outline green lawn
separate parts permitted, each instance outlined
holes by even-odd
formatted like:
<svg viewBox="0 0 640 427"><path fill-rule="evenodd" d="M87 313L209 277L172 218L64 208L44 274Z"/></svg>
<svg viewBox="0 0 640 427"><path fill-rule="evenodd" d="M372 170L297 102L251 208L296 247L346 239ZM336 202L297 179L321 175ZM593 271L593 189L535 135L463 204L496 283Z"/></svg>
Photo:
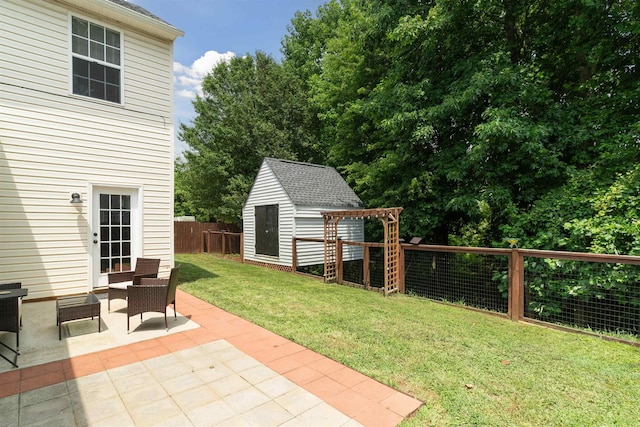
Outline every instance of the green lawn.
<svg viewBox="0 0 640 427"><path fill-rule="evenodd" d="M200 255L176 255L176 264L182 264L180 289L255 323L426 402L416 415L403 423L403 427L437 425L522 426L631 426L640 423L640 350L635 347L580 335L510 321L502 318L403 295L385 297L380 294L250 265L204 254Z"/></svg>

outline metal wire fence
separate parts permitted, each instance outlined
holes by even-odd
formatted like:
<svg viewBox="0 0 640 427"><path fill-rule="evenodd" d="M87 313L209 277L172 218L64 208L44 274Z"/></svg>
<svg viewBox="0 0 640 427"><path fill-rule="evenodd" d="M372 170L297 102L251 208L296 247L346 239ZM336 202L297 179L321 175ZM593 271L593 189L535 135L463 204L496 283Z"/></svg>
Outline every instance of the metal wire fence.
<svg viewBox="0 0 640 427"><path fill-rule="evenodd" d="M342 280L351 284L363 285L363 287L380 289L384 288L384 251L383 247L369 247L365 249L368 253L366 263L364 259L359 260L343 261L342 266ZM343 246L348 246L348 242L343 242Z"/></svg>
<svg viewBox="0 0 640 427"><path fill-rule="evenodd" d="M592 331L603 334L640 335L640 265L604 262L547 258L525 257L524 268L524 318L553 323Z"/></svg>
<svg viewBox="0 0 640 427"><path fill-rule="evenodd" d="M448 303L458 304L507 316L512 319L559 325L620 339L640 345L640 257L513 249L471 248L401 244L402 254L400 258L402 291L408 294ZM339 247L359 246L363 248L362 259L343 260L338 267L338 283L358 285L368 289L384 288L384 250L381 244L341 241ZM323 276L323 264L296 267L296 271L319 276ZM315 239L317 245L322 246L322 240Z"/></svg>
<svg viewBox="0 0 640 427"><path fill-rule="evenodd" d="M405 293L440 301L459 304L480 309L506 314L508 310L508 282L504 280L508 274L509 259L507 255L494 255L452 252L438 252L413 249L405 248L404 266L405 272Z"/></svg>

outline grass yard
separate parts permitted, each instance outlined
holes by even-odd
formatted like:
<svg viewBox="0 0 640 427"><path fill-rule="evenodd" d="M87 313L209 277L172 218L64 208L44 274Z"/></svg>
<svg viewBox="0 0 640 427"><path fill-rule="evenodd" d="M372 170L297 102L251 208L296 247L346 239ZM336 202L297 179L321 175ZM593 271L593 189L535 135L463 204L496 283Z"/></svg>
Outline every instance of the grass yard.
<svg viewBox="0 0 640 427"><path fill-rule="evenodd" d="M631 426L640 423L640 349L591 337L513 322L506 319L403 295L385 297L380 294L244 264L214 256L204 255L176 255L176 264L182 264L180 289L198 297L426 402L425 406L402 426L588 426Z"/></svg>

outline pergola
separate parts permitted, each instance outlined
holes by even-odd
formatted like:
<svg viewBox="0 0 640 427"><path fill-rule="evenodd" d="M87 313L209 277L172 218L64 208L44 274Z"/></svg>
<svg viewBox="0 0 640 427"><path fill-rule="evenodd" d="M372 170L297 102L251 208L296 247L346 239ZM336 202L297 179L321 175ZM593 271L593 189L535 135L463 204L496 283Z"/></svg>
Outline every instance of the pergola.
<svg viewBox="0 0 640 427"><path fill-rule="evenodd" d="M384 228L384 263L385 267L384 282L384 294L388 295L398 291L400 274L399 269L400 246L399 237L399 216L403 209L401 207L389 208L354 210L327 211L321 212L324 219L324 278L326 282L336 281L337 275L336 256L337 250L338 224L341 219L377 218L382 221Z"/></svg>

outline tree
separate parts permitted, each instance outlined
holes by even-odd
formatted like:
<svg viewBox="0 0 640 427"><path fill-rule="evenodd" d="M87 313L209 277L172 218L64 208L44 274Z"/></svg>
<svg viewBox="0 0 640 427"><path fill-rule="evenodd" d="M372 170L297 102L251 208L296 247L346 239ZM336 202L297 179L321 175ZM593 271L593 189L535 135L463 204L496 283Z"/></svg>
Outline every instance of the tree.
<svg viewBox="0 0 640 427"><path fill-rule="evenodd" d="M503 230L550 194L568 194L561 188L588 169L597 182L596 189L608 186L615 174L627 172L639 159L639 49L640 43L639 5L627 0L502 1L464 2L453 0L382 1L345 0L331 10L331 31L320 32L328 39L314 40L321 25L308 17L293 23L296 37L289 38L285 60L299 61L299 52L315 51L312 72L304 71L309 80L311 98L322 122L323 144L327 145L330 163L341 170L368 206L404 206L402 231L406 235L423 235L433 243L447 243L452 235L461 243L491 245L505 238Z"/></svg>
<svg viewBox="0 0 640 427"><path fill-rule="evenodd" d="M193 102L197 116L191 125L181 124L179 136L190 147L184 154L185 160L176 167L177 194L200 212L200 216L232 223L241 223L241 210L260 165L264 157L275 157L285 159L311 158L314 154L314 139L305 131L309 118L306 106L306 97L300 95L300 82L271 57L260 52L256 54L233 58L229 63L220 63L203 81L203 95Z"/></svg>

